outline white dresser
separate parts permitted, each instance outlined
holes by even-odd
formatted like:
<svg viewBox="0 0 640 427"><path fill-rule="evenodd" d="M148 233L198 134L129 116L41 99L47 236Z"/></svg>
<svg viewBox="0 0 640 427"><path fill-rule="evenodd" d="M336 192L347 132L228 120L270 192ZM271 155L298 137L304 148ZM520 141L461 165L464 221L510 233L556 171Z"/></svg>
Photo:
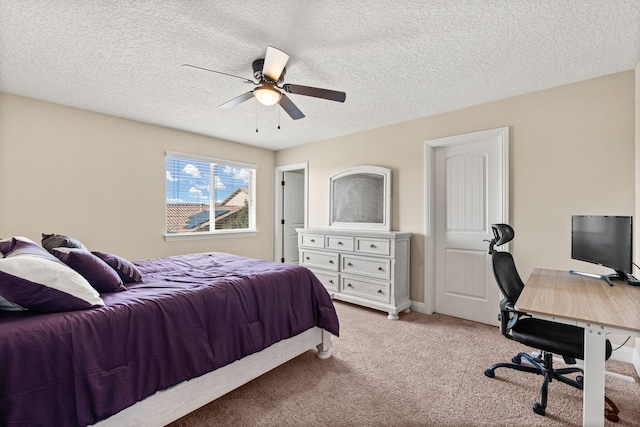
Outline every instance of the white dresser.
<svg viewBox="0 0 640 427"><path fill-rule="evenodd" d="M324 228L297 229L300 265L309 268L323 284L333 298L388 312L388 319L396 320L400 311L410 308L411 302L409 295L410 271L410 233L387 231L368 231Z"/></svg>

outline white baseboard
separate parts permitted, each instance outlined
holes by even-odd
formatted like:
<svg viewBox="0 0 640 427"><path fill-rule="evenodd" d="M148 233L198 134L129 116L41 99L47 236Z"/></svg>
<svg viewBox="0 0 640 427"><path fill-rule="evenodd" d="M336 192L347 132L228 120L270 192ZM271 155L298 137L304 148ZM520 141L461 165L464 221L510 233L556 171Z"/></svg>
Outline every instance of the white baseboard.
<svg viewBox="0 0 640 427"><path fill-rule="evenodd" d="M612 353L610 360L615 360L624 362L629 363L634 363L633 360L634 349L632 347L624 346L617 350Z"/></svg>
<svg viewBox="0 0 640 427"><path fill-rule="evenodd" d="M624 346L613 352L610 359L620 361L632 364L640 377L640 351L631 347ZM411 310L417 312L428 314L433 314L428 312L425 303L413 301L411 306Z"/></svg>
<svg viewBox="0 0 640 427"><path fill-rule="evenodd" d="M427 312L425 303L421 302L417 302L413 301L411 306L411 310L417 312L425 314L433 314Z"/></svg>

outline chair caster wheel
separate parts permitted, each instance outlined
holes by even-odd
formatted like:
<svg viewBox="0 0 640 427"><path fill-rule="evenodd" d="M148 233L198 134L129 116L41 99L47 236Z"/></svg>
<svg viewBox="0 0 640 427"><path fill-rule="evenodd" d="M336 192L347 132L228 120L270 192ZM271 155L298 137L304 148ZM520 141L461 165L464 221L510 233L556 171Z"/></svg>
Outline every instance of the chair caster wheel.
<svg viewBox="0 0 640 427"><path fill-rule="evenodd" d="M619 417L618 414L612 411L606 410L605 413L605 418L610 421L613 422L617 422L619 421Z"/></svg>
<svg viewBox="0 0 640 427"><path fill-rule="evenodd" d="M515 364L519 364L517 365L521 364L521 357L519 356L514 356L512 359L512 363Z"/></svg>
<svg viewBox="0 0 640 427"><path fill-rule="evenodd" d="M544 407L538 403L534 403L532 408L535 413L542 416L545 416L546 412Z"/></svg>
<svg viewBox="0 0 640 427"><path fill-rule="evenodd" d="M495 376L495 372L490 369L488 369L484 371L485 376L489 377L490 378L494 378Z"/></svg>
<svg viewBox="0 0 640 427"><path fill-rule="evenodd" d="M619 413L619 409L612 400L605 396L605 401L610 407L611 405L611 409L609 409L605 408L605 418L610 421L613 422L618 422L619 418L618 413Z"/></svg>

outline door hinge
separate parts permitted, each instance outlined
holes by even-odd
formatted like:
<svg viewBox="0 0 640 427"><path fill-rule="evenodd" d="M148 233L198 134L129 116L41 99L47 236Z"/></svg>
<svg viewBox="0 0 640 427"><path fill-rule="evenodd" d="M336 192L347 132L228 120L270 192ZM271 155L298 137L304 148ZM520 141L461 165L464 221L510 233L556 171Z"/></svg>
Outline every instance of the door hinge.
<svg viewBox="0 0 640 427"><path fill-rule="evenodd" d="M281 258L281 263L284 263L285 261L285 259L283 258Z"/></svg>
<svg viewBox="0 0 640 427"><path fill-rule="evenodd" d="M283 179L281 182L282 187L283 186L285 185L285 181Z"/></svg>
<svg viewBox="0 0 640 427"><path fill-rule="evenodd" d="M281 220L281 224L285 225L283 224L285 224L285 220L283 219Z"/></svg>

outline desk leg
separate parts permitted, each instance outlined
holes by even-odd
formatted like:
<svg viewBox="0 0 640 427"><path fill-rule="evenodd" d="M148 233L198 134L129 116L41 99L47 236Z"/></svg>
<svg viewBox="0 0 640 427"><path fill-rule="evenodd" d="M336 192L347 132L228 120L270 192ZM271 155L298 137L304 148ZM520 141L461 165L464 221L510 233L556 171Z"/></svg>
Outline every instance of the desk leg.
<svg viewBox="0 0 640 427"><path fill-rule="evenodd" d="M583 417L583 426L604 426L604 400L605 378L605 344L606 336L604 331L601 327L591 324L586 324L584 328L585 337L584 342L584 350L585 354L584 365Z"/></svg>

